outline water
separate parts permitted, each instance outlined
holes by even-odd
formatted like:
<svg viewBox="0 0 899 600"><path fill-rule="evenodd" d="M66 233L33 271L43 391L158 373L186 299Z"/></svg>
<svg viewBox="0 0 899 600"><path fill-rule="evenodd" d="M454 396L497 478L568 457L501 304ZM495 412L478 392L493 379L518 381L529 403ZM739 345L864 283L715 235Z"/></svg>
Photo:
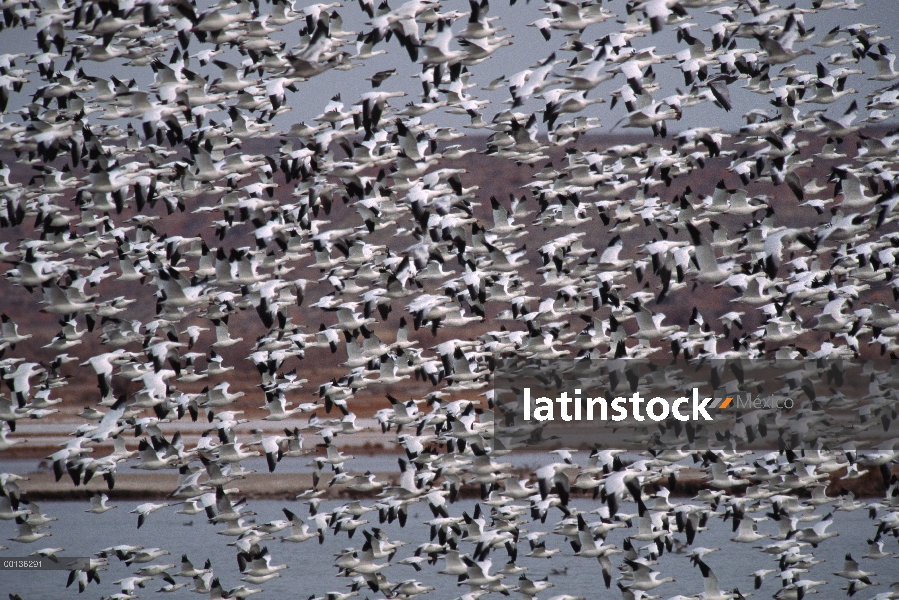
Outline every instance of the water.
<svg viewBox="0 0 899 600"><path fill-rule="evenodd" d="M353 473L364 473L368 471L375 473L398 473L398 460L406 455L398 453L367 454L355 453L350 446L343 453L354 455L351 464ZM15 473L23 475L39 471L52 472L52 468L48 461L38 458L18 458L14 459L0 459L0 473ZM501 462L510 463L514 469L535 469L558 460L556 455L544 453L516 453L503 457ZM307 457L284 459L276 466L276 473L313 473L312 456ZM262 473L268 473L267 459L261 457L243 460L240 465L245 469ZM137 460L133 459L125 464L137 464ZM129 469L123 469L122 472L134 472Z"/></svg>
<svg viewBox="0 0 899 600"><path fill-rule="evenodd" d="M176 514L176 506L152 514L140 530L136 529L136 515L128 514L139 502L117 502L119 507L99 516L83 512L90 506L86 501L43 502L42 511L60 519L52 524L53 536L30 544L6 543L13 547L0 553L4 556L25 555L45 547L64 547L68 556L92 555L109 546L122 543L164 548L172 553L152 563L174 563L179 569L181 554L186 553L198 568L208 557L226 589L242 584L265 590L253 598L270 599L306 598L332 591L346 591L350 580L339 577L333 564L334 554L348 547L360 548L365 541L360 531L350 540L345 532L327 535L322 546L314 539L299 545L268 541L274 564L289 565L283 576L259 585L240 583L235 549L226 545L236 539L216 534L223 526L208 524L202 515L188 516ZM839 598L846 594L839 589L847 581L831 575L842 568L843 556L850 551L865 570L875 571L878 584L859 593L865 599L885 590L899 574L895 557L874 561L860 558L867 552L866 538L874 537L877 526L863 510L835 513L831 530L840 533L815 549L805 548L823 561L803 577L829 582L821 587L818 598ZM722 547L704 559L718 576L722 590L739 589L759 597L771 597L780 587L779 579L771 573L760 590L752 590L751 572L762 568L777 569L776 559L753 548L768 540L753 544L730 543L731 521L721 521L720 513L708 521L709 529L698 534L694 546ZM544 537L548 548L562 548L551 560L528 558L529 547L522 531L518 564L527 568L530 579L548 578L555 586L538 596L545 599L558 594L582 595L591 598L619 598L613 578L612 590L605 590L598 560L574 556L566 537L550 533ZM381 525L391 539L409 541L382 572L392 583L413 579L438 588L428 598L451 599L469 591L467 586L457 587L456 578L438 573L445 566L443 559L419 573L398 561L413 555L416 545L428 540L428 527L422 523L432 517L425 502L412 507L406 527ZM0 596L19 592L25 600L77 596L73 588L65 590L67 571L26 572L6 570L0 579ZM656 567L662 577L675 577L676 581L653 591L666 599L677 594L696 595L704 590L699 570L691 566L686 554L664 554ZM101 585L91 584L84 597L100 598L120 591L112 582L131 575L132 570L113 557L109 570L101 573ZM304 518L308 509L302 502L251 501L257 523L283 518L282 507L287 507ZM538 522L526 524L527 531L550 531L562 515L554 508L545 525ZM476 501L466 499L451 506L450 515L472 514ZM577 498L571 504L584 512L597 508L600 502ZM506 551L501 549L490 554L496 571L507 561ZM138 593L149 598L163 584L158 577ZM777 524L769 520L758 524L761 533L776 534ZM620 546L625 532L615 529L606 540ZM14 522L0 522L0 531L14 535ZM195 598L186 587L170 597ZM884 548L896 553L896 540L888 537ZM320 510L331 511L338 501L324 501ZM624 503L620 510L625 513L636 512L636 506ZM460 550L472 552L474 544L461 541ZM611 556L616 569L623 561L620 554ZM505 578L506 585L517 585L517 575ZM376 511L362 517L377 522ZM366 588L361 597L377 597ZM827 512L827 506L815 510L820 516ZM551 575L552 570L565 571L567 575Z"/></svg>

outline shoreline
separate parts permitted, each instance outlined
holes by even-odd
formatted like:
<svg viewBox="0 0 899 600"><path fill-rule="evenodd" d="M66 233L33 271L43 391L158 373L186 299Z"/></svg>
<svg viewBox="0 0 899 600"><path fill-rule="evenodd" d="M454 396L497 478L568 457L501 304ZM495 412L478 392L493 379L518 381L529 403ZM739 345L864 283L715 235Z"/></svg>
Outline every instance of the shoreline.
<svg viewBox="0 0 899 600"><path fill-rule="evenodd" d="M18 483L25 501L50 501L87 500L93 493L106 493L111 500L166 500L177 504L186 498L172 498L166 490L176 489L178 473L124 473L117 476L114 489L110 490L103 478L97 478L84 485L73 487L67 475L57 483L52 473L35 472L22 475L28 479ZM239 489L236 495L250 499L294 500L297 496L313 489L313 477L311 473L276 473L253 473L229 483L227 487ZM861 477L850 480L839 480L845 469L829 475L828 495L836 500L842 491L851 492L858 498L881 497L886 489L879 471L870 471ZM712 489L700 474L700 470L687 469L687 473L678 478L671 495L677 497L691 497L703 490ZM378 499L377 493L355 493L342 484L328 485L332 475L327 471L319 482L318 488L324 499ZM480 485L466 484L459 489L459 498L481 498ZM396 472L375 473L376 479L390 485L397 485L400 473ZM572 498L592 497L592 492L582 493L572 487ZM513 472L523 478L530 472L526 469L517 469ZM734 492L743 493L746 486L734 487ZM899 474L899 467L894 467L893 475ZM657 489L669 486L656 484Z"/></svg>

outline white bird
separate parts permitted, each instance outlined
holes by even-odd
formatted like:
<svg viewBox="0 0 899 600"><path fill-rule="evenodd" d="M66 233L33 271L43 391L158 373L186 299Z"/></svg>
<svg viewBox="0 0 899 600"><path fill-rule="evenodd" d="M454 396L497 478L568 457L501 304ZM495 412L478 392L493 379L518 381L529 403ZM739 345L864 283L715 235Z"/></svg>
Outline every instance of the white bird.
<svg viewBox="0 0 899 600"><path fill-rule="evenodd" d="M131 514L139 514L137 528L139 529L144 523L147 517L152 513L163 508L170 506L170 503L155 503L149 502L138 505L135 509L130 511Z"/></svg>

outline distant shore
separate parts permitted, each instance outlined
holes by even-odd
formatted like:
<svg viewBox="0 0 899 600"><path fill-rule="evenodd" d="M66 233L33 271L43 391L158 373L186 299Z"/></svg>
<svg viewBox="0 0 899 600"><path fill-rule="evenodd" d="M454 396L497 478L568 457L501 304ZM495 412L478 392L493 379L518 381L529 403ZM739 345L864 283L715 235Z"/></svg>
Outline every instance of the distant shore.
<svg viewBox="0 0 899 600"><path fill-rule="evenodd" d="M57 483L52 473L39 472L27 474L28 479L19 483L25 499L37 501L70 500L86 499L97 493L106 493L111 499L126 500L154 500L167 499L171 502L179 502L184 498L170 498L169 493L177 487L177 472L153 473L124 473L117 475L114 488L110 490L103 478L97 478L84 485L74 487L67 475ZM279 473L253 473L232 482L227 487L238 489L237 496L255 499L293 500L300 494L309 493L313 488L313 475L309 473ZM861 477L850 480L839 480L845 469L830 475L829 495L837 497L842 490L853 493L857 497L877 497L883 495L885 487L879 471L870 471ZM680 497L691 497L704 489L711 489L698 469L684 469L671 493ZM324 498L333 499L345 498L376 499L377 493L358 494L352 491L345 485L329 485L333 473L326 472L317 487ZM466 485L459 490L459 497L480 498L480 486ZM378 480L392 486L398 482L399 472L375 473ZM572 488L572 497L592 497L592 492L583 493ZM514 472L524 479L530 473L526 468ZM733 490L740 494L746 488L738 487ZM666 483L660 482L657 487L667 487ZM899 468L894 467L893 474L899 474Z"/></svg>

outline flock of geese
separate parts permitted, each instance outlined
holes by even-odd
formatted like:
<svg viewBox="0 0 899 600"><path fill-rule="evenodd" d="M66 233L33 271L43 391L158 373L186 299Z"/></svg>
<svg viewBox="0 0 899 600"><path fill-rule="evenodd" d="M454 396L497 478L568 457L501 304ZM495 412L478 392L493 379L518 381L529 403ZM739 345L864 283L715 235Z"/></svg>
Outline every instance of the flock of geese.
<svg viewBox="0 0 899 600"><path fill-rule="evenodd" d="M546 465L524 474L501 460L514 446L494 435L493 378L499 356L560 360L663 357L683 364L717 358L804 361L891 357L899 350L897 187L899 76L890 35L876 24L852 23L856 0L810 0L783 6L760 0L561 0L510 7L537 17L513 37L485 0L295 5L287 1L199 4L191 0L4 0L0 30L24 30L36 46L0 54L0 256L2 263L0 456L24 441L17 423L72 423L68 441L49 455L58 484L94 489L83 519L54 526L102 528L118 475L135 469L179 473L169 501L137 504L136 527L163 527L178 514L199 515L226 538L237 563L165 563L169 548L142 548L111 528L111 544L69 575L68 590L91 593L115 560L132 570L109 600L176 592L183 597L246 598L288 573L274 554L315 552L329 538L349 536L329 575L327 599L519 595L526 599L551 597L553 584L521 563L574 555L584 571L555 577L580 578L584 597L662 598L676 574L702 600L740 599L776 579L778 600L842 596L899 598L895 583L899 501L893 441L868 454L815 446L747 455L738 448L554 451ZM283 520L256 522L237 486L250 472L240 463L264 455L273 478L284 461L311 462L315 483L285 507ZM78 550L44 547L55 521L24 493L27 475L2 473L0 517L13 528L9 550L54 560ZM703 537L722 518L733 528L732 544L754 544L758 571L714 573ZM388 52L397 67L358 77L357 98L335 96L314 119L292 119L321 77L353 77ZM889 427L896 420L894 383L891 370L869 372L868 407L856 420ZM354 469L353 436L380 439L402 451L398 475ZM867 513L867 552L829 531L835 511ZM430 539L390 539L383 523L405 525L421 506ZM511 65L519 55L533 65L490 81L477 79L478 66L495 55ZM672 495L681 468L696 468L706 484L692 501ZM819 545L846 557L824 581L812 577ZM799 399L791 419L821 421L831 399ZM881 498L860 500L844 490L855 479L873 484ZM734 108L746 111L738 133L714 125ZM655 570L666 553L684 554L678 573ZM362 10L363 28L346 31L340 12ZM456 502L472 486L481 499L461 510ZM322 495L335 490L356 499L327 504ZM408 70L423 93L399 89ZM664 37L678 46L670 55L651 43ZM597 133L635 133L599 143ZM823 31L822 14L840 25ZM678 129L682 119L704 125Z"/></svg>

